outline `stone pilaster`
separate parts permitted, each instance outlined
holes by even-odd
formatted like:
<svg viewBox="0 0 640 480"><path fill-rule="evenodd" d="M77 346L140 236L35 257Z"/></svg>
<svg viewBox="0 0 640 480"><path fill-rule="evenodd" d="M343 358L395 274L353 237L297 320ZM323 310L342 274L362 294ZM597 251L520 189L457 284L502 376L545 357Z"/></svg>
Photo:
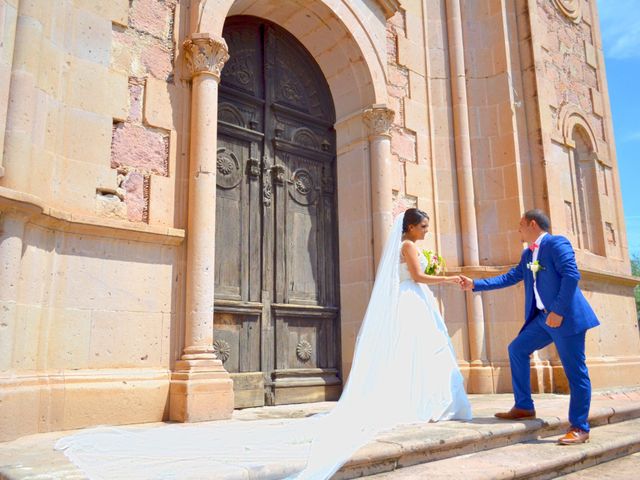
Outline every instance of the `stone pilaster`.
<svg viewBox="0 0 640 480"><path fill-rule="evenodd" d="M470 128L464 48L460 0L453 0L446 3L449 43L449 51L451 70L452 108L453 112L457 178L461 224L461 237L464 266L479 266L479 248L474 186L473 181L473 167L471 155ZM488 364L486 350L485 328L482 295L467 292L467 311L469 335L470 366L468 390L475 393L493 393L492 371Z"/></svg>
<svg viewBox="0 0 640 480"><path fill-rule="evenodd" d="M216 187L218 86L221 70L229 57L226 43L223 38L204 33L194 33L183 45L185 56L192 78L188 221L187 240L187 270L185 332L185 346L181 361L177 361L171 380L170 419L178 421L201 421L227 418L231 416L234 404L233 383L221 362L215 355L213 345L213 331Z"/></svg>
<svg viewBox="0 0 640 480"><path fill-rule="evenodd" d="M363 119L369 130L369 135L372 212L375 265L380 260L386 239L393 221L392 214L392 197L391 160L391 127L393 123L395 112L384 105L374 105L363 112Z"/></svg>

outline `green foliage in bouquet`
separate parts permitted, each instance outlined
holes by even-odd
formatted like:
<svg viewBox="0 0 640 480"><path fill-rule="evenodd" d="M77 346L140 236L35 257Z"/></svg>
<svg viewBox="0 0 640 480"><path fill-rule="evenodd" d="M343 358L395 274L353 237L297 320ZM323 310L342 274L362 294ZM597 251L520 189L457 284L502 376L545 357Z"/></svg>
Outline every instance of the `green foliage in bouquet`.
<svg viewBox="0 0 640 480"><path fill-rule="evenodd" d="M426 258L428 262L427 266L424 273L428 275L439 275L445 272L446 265L445 261L442 256L431 250L423 249L422 252Z"/></svg>

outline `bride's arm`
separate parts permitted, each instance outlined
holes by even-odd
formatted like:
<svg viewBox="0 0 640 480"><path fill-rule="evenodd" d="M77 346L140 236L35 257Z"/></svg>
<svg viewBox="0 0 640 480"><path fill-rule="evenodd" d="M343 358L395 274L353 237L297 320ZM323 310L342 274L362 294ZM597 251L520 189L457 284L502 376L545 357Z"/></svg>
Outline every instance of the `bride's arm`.
<svg viewBox="0 0 640 480"><path fill-rule="evenodd" d="M460 276L442 276L428 275L423 272L420 267L420 263L418 257L419 252L416 245L410 241L405 241L402 246L402 255L407 264L408 270L413 280L418 283L430 284L451 283L460 284Z"/></svg>

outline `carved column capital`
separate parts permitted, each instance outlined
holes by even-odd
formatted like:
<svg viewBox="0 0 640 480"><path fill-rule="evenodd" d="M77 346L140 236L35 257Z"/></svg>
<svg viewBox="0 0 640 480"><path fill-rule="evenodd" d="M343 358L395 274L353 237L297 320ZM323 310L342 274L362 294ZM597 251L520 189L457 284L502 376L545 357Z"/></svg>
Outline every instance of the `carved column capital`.
<svg viewBox="0 0 640 480"><path fill-rule="evenodd" d="M192 77L199 75L211 75L219 82L221 71L229 57L227 44L223 38L206 33L195 33L183 43L183 47L188 68Z"/></svg>
<svg viewBox="0 0 640 480"><path fill-rule="evenodd" d="M378 136L386 136L391 137L391 127L393 123L395 112L384 105L373 105L373 106L364 110L363 115L364 122L369 128L371 137Z"/></svg>

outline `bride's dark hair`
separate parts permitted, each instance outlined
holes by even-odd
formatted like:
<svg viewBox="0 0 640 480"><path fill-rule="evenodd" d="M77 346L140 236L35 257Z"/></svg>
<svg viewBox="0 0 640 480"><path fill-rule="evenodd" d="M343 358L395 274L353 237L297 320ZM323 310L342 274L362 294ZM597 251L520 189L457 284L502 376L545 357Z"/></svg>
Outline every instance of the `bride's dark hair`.
<svg viewBox="0 0 640 480"><path fill-rule="evenodd" d="M419 209L415 208L410 208L405 211L403 219L402 230L403 234L407 232L410 225L416 225L420 223L424 219L430 219L427 213Z"/></svg>

